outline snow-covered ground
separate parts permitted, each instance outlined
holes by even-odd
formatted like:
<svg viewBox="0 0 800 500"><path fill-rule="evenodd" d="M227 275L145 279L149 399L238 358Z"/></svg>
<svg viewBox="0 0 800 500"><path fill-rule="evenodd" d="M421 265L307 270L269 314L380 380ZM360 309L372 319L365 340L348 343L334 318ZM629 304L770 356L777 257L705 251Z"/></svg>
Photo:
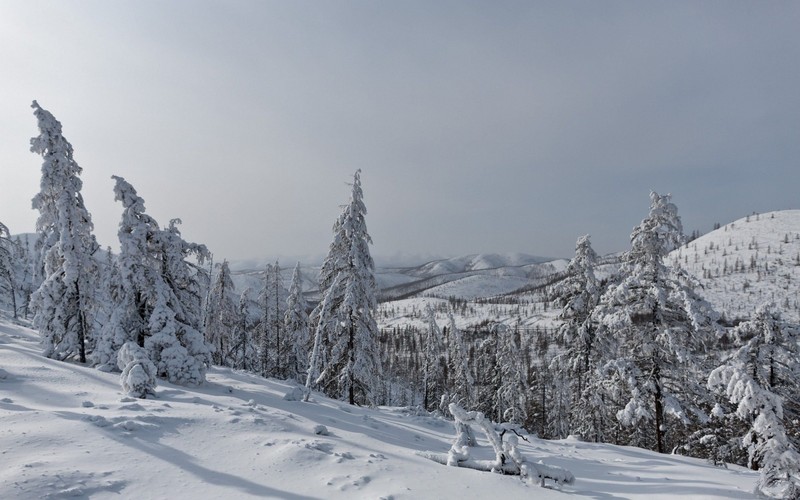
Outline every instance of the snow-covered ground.
<svg viewBox="0 0 800 500"><path fill-rule="evenodd" d="M672 263L685 269L697 279L702 288L698 290L716 309L731 319L750 317L758 306L766 302L772 302L779 308L787 319L798 320L800 316L800 210L784 210L749 216L737 220L699 238L672 252L669 257Z"/></svg>
<svg viewBox="0 0 800 500"><path fill-rule="evenodd" d="M423 296L438 297L454 297L469 300L478 298L487 297L514 292L530 284L532 281L525 277L513 276L476 275L466 277L459 280L449 282L431 288L423 292Z"/></svg>
<svg viewBox="0 0 800 500"><path fill-rule="evenodd" d="M586 443L575 440L545 441L534 439L520 447L528 459L568 468L577 478L573 485L542 488L513 477L443 466L414 454L419 451L447 452L453 432L450 422L398 408L361 409L315 394L310 403L284 399L294 385L225 369L211 368L207 384L192 389L160 382L155 399L135 400L121 394L117 375L41 357L35 331L0 320L0 499L66 498L372 498L535 498L546 499L586 498L605 499L638 498L749 499L757 474L739 467L719 468L699 460L624 447ZM489 458L491 451L484 439L474 451L476 458ZM325 426L327 433L317 434L319 426Z"/></svg>

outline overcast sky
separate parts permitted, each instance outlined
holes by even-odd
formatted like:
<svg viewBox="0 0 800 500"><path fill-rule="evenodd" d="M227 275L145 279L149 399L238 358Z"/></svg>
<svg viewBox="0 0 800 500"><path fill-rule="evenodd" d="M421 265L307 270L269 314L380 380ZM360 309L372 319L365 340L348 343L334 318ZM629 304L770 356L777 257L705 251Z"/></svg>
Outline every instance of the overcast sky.
<svg viewBox="0 0 800 500"><path fill-rule="evenodd" d="M626 250L632 227L648 214L649 191L672 192L687 233L757 212L800 207L800 2L693 1L689 2L321 1L0 1L0 219L14 232L32 232L36 216L29 203L38 190L41 158L29 152L29 139L38 133L30 105L34 98L61 121L83 172L85 200L101 244L115 246L120 206L113 201L111 174L125 177L146 201L148 212L163 224L179 216L186 239L207 244L217 257L237 258L325 254L331 239L331 225L349 196L348 182L360 167L374 255L460 255L482 252L515 252L571 257L577 237L588 232L598 253Z"/></svg>

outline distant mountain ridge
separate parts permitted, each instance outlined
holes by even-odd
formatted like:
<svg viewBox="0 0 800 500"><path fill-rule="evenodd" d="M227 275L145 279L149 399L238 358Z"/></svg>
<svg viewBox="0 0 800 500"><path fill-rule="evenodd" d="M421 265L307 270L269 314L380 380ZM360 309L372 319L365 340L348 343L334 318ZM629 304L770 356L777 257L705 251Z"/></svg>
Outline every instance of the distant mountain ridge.
<svg viewBox="0 0 800 500"><path fill-rule="evenodd" d="M508 293L532 284L535 279L557 271L566 264L566 260L517 253L505 254L490 253L470 255L431 261L418 266L400 267L376 267L375 276L381 300L389 300L421 294L447 297L472 298L483 296L483 290L493 290L493 294ZM246 287L257 288L263 276L263 266L258 268L242 266L248 262L235 263L234 281L239 289ZM307 266L301 265L304 287L310 301L318 298L317 279L320 269L319 265ZM288 284L291 268L284 268L283 278ZM474 276L488 277L482 279Z"/></svg>

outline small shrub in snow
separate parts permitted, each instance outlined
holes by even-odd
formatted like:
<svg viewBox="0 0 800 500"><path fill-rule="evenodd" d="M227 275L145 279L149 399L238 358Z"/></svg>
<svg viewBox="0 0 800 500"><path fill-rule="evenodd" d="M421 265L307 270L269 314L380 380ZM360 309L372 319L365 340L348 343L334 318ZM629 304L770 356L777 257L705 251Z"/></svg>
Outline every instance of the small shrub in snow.
<svg viewBox="0 0 800 500"><path fill-rule="evenodd" d="M156 384L157 370L155 365L149 360L146 351L133 342L127 342L122 347L117 355L118 366L122 371L120 378L121 385L124 392L129 396L140 398L146 398L147 394L154 394Z"/></svg>

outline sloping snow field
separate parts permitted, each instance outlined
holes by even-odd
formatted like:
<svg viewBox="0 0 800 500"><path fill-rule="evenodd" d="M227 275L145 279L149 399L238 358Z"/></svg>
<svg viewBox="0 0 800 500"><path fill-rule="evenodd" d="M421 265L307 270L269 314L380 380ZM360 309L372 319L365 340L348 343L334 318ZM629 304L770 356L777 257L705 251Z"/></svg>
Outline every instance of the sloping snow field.
<svg viewBox="0 0 800 500"><path fill-rule="evenodd" d="M800 210L784 210L751 216L737 220L699 238L672 252L669 257L672 263L683 268L695 277L701 285L700 293L720 312L726 314L729 319L750 317L760 304L771 302L778 306L787 320L800 320Z"/></svg>
<svg viewBox="0 0 800 500"><path fill-rule="evenodd" d="M749 499L757 474L738 467L716 468L700 460L654 453L640 449L585 443L574 440L542 441L533 438L521 447L527 459L570 469L578 479L570 486L528 484L514 477L443 466L416 455L415 451L448 452L453 426L441 418L416 415L402 408L356 408L316 394L309 403L284 399L295 385L224 369L212 368L205 386L188 388L161 382L154 399L138 400L125 397L119 389L118 375L41 357L35 331L0 320L0 499L69 498L192 498L282 498L286 499L335 498L407 499L436 498L649 499ZM491 450L484 439L473 451L475 458L490 458Z"/></svg>

